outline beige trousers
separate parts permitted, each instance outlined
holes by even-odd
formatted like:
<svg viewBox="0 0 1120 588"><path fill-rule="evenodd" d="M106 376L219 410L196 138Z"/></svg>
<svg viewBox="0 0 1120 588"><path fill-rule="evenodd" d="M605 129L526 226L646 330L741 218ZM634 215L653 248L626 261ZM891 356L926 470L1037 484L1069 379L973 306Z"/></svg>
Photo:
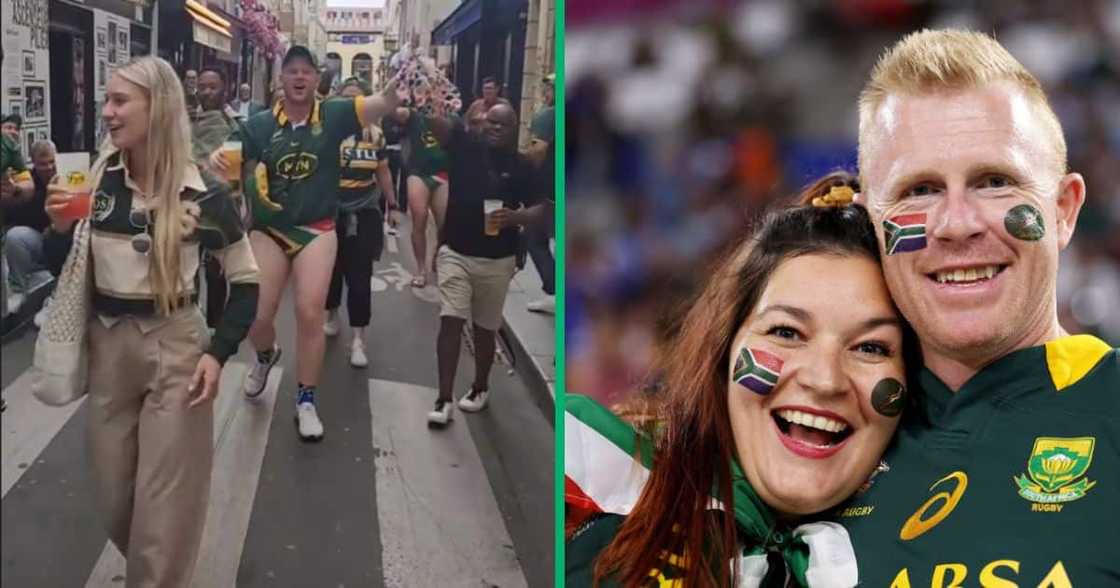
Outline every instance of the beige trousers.
<svg viewBox="0 0 1120 588"><path fill-rule="evenodd" d="M209 336L203 317L193 304L160 321L121 318L113 322L94 317L90 322L89 443L97 503L111 540L127 559L126 587L187 587L190 583L199 549L206 515L212 468L213 402L188 409L190 381Z"/></svg>
<svg viewBox="0 0 1120 588"><path fill-rule="evenodd" d="M512 278L516 271L516 261L514 256L496 259L467 256L455 251L444 244L437 253L438 288L441 302L440 316L450 316L472 321L484 329L496 331L501 327L503 309Z"/></svg>

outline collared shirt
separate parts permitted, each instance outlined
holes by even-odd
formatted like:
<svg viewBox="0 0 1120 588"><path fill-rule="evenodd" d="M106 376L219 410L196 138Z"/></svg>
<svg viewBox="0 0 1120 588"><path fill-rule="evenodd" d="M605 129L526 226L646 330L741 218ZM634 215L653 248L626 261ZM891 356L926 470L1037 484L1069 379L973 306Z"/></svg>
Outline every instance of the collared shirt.
<svg viewBox="0 0 1120 588"><path fill-rule="evenodd" d="M364 132L346 139L342 144L340 155L340 170L339 193L341 212L350 212L366 208L376 208L379 191L376 174L378 168L384 158L384 142L381 132L374 126Z"/></svg>
<svg viewBox="0 0 1120 588"><path fill-rule="evenodd" d="M152 235L159 204L157 199L144 194L129 173L126 154L118 151L108 155L104 171L93 194L91 218L91 255L94 271L93 308L106 326L111 326L124 316L137 317L141 330L148 331L161 325L168 319L157 310L150 274L151 255L135 251L133 240L140 234ZM229 304L208 351L222 362L236 351L255 315L259 271L228 186L191 163L184 171L180 198L184 201L196 204L199 210L197 228L183 239L180 249L181 295L190 302L198 300L194 284L200 261L200 249L206 249L220 263L231 286ZM56 271L61 268L69 249L72 234L60 235L50 232L45 247L48 264ZM147 222L136 224L132 214L133 209L146 211Z"/></svg>
<svg viewBox="0 0 1120 588"><path fill-rule="evenodd" d="M340 146L345 139L361 132L363 127L374 121L363 121L365 97L354 98L333 98L325 101L315 100L307 121L300 122L289 120L282 100L272 110L259 113L249 119L242 142L244 158L252 170L256 162L264 163L264 174L258 171L253 182L246 181L246 195L253 208L255 224L276 227L307 225L335 217L338 206L338 187L340 168Z"/></svg>

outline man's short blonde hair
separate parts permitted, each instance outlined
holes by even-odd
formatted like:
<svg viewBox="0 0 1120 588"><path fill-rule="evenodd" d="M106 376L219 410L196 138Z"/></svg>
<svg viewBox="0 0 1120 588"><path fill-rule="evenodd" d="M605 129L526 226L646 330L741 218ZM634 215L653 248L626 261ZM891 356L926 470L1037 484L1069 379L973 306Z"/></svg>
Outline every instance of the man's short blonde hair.
<svg viewBox="0 0 1120 588"><path fill-rule="evenodd" d="M860 96L859 103L859 166L862 171L866 164L877 112L890 94L921 95L948 90L964 90L1002 81L1011 81L1032 102L1054 145L1057 168L1061 174L1067 170L1067 152L1061 125L1052 109L1038 80L1000 44L992 37L982 33L950 29L946 30L923 30L907 35L880 58Z"/></svg>

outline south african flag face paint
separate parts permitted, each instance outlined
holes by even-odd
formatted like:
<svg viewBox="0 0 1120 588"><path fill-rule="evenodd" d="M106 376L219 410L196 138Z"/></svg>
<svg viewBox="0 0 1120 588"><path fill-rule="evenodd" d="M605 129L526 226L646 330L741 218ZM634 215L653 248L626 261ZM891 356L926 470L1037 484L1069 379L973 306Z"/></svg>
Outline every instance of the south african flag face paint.
<svg viewBox="0 0 1120 588"><path fill-rule="evenodd" d="M783 362L780 358L773 354L762 350L743 347L739 352L734 368L733 379L740 385L760 395L768 395L776 385L778 381Z"/></svg>
<svg viewBox="0 0 1120 588"><path fill-rule="evenodd" d="M925 248L927 244L926 235L926 213L913 213L895 216L883 221L886 239L886 254L891 255L899 253L916 251Z"/></svg>

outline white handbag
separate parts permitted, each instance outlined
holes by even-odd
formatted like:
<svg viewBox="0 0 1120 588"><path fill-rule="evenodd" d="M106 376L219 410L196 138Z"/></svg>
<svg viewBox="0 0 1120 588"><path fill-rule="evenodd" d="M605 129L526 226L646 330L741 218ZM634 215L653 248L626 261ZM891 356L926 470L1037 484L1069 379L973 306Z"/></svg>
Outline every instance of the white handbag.
<svg viewBox="0 0 1120 588"><path fill-rule="evenodd" d="M36 341L32 371L32 392L36 398L47 405L61 406L79 399L88 392L88 374L89 352L87 335L88 321L91 315L92 269L89 219L78 220L74 232L72 246L61 270L45 320Z"/></svg>

